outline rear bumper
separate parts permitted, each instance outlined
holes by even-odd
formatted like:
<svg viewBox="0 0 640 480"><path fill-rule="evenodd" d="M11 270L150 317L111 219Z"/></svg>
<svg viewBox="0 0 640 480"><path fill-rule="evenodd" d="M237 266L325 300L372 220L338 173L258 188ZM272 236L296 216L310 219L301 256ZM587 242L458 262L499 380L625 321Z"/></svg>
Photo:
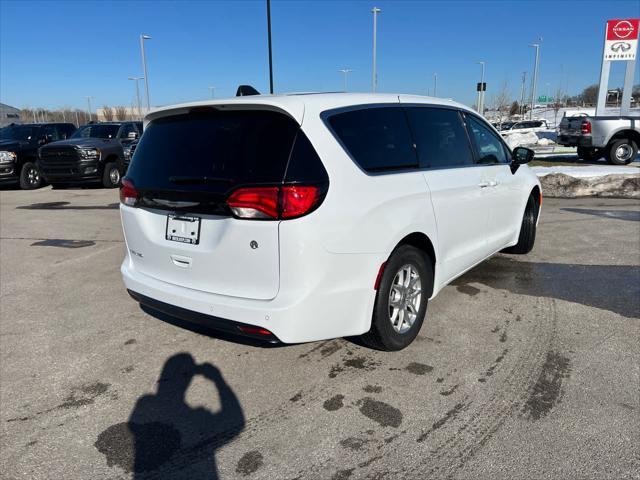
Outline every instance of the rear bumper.
<svg viewBox="0 0 640 480"><path fill-rule="evenodd" d="M142 305L155 311L160 312L184 321L234 335L240 335L274 343L279 341L275 335L271 334L254 332L251 330L260 330L255 326L246 324L204 314L165 303L129 290L130 296Z"/></svg>
<svg viewBox="0 0 640 480"><path fill-rule="evenodd" d="M260 327L272 333L275 338L284 343L299 343L362 334L369 330L373 306L376 293L373 286L381 259L361 254L357 255L328 255L322 274L315 282L296 282L297 286L286 287L282 282L278 295L273 300L256 300L209 293L168 283L146 275L136 270L128 254L121 267L124 284L137 300L153 309L159 310L187 321L201 324L213 329L238 332L241 325Z"/></svg>
<svg viewBox="0 0 640 480"><path fill-rule="evenodd" d="M560 134L558 137L558 143L565 146L569 146L592 147L592 136L572 135L566 135Z"/></svg>

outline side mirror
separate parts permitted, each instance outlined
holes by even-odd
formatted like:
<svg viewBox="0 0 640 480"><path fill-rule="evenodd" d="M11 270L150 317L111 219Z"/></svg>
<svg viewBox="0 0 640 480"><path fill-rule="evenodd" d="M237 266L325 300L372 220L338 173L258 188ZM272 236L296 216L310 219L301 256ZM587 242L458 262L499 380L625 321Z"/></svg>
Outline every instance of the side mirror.
<svg viewBox="0 0 640 480"><path fill-rule="evenodd" d="M521 165L526 164L533 160L534 156L534 151L528 148L524 147L516 147L513 151L513 165Z"/></svg>
<svg viewBox="0 0 640 480"><path fill-rule="evenodd" d="M139 139L138 138L138 133L136 132L129 132L127 138L131 140Z"/></svg>

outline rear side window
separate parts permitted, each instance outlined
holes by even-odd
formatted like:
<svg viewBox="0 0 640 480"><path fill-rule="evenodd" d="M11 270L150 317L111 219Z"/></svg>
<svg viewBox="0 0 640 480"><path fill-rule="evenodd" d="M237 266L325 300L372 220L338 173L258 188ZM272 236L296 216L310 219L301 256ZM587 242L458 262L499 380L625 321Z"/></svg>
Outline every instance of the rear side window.
<svg viewBox="0 0 640 480"><path fill-rule="evenodd" d="M371 172L417 167L417 158L413 148L413 144L405 113L401 107L377 107L357 110L334 114L328 120L331 127L348 152L359 166L366 171Z"/></svg>
<svg viewBox="0 0 640 480"><path fill-rule="evenodd" d="M478 164L484 164L508 163L508 161L504 145L503 143L493 131L471 116L466 116L470 134L475 144L478 155Z"/></svg>
<svg viewBox="0 0 640 480"><path fill-rule="evenodd" d="M442 168L467 165L473 165L473 156L465 128L459 113L455 110L427 107L410 107L406 109L415 141L421 168Z"/></svg>
<svg viewBox="0 0 640 480"><path fill-rule="evenodd" d="M296 122L286 115L269 111L213 111L207 112L196 112L162 118L151 122L140 140L127 175L134 183L137 188L143 190L224 193L240 185L272 184L282 182L287 164L299 127Z"/></svg>

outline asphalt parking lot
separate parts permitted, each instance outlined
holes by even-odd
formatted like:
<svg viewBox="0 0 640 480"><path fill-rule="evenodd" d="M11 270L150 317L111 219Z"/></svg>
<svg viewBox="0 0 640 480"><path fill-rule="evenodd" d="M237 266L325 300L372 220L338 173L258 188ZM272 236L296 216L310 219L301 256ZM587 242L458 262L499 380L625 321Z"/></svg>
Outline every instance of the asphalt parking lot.
<svg viewBox="0 0 640 480"><path fill-rule="evenodd" d="M256 479L443 479L640 478L640 201L607 199L545 200L536 248L526 257L498 255L453 282L429 305L427 319L416 342L401 353L376 353L347 338L292 346L268 347L192 330L172 320L144 313L126 293L118 269L125 250L119 220L117 191L93 189L54 191L47 187L38 191L0 191L0 402L0 477L11 479L245 478Z"/></svg>

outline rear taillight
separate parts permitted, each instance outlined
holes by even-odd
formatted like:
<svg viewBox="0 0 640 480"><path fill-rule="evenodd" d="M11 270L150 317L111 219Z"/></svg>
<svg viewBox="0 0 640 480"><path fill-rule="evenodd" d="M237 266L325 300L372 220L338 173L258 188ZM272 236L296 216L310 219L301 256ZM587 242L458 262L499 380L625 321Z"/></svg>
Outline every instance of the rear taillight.
<svg viewBox="0 0 640 480"><path fill-rule="evenodd" d="M591 134L592 130L591 129L591 125L590 121L585 121L587 120L581 122L581 133L584 134Z"/></svg>
<svg viewBox="0 0 640 480"><path fill-rule="evenodd" d="M136 206L138 202L140 197L139 193L136 189L132 181L126 178L122 178L121 185L119 193L120 195L120 202L125 205L130 206Z"/></svg>
<svg viewBox="0 0 640 480"><path fill-rule="evenodd" d="M244 219L288 219L300 217L308 213L317 206L321 198L321 190L315 186L290 185L278 187L251 187L241 188L233 192L226 201L236 217Z"/></svg>

